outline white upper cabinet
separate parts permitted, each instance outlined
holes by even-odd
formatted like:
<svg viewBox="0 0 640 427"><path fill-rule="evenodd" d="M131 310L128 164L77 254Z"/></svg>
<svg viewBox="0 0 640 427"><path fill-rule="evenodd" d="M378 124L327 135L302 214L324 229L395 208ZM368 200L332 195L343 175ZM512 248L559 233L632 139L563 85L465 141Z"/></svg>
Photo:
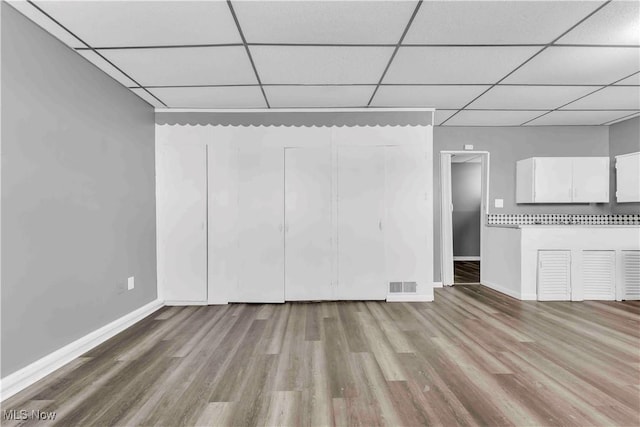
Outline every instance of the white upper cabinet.
<svg viewBox="0 0 640 427"><path fill-rule="evenodd" d="M572 159L572 181L573 187L572 202L577 203L609 203L609 157L583 157Z"/></svg>
<svg viewBox="0 0 640 427"><path fill-rule="evenodd" d="M615 157L616 161L616 199L618 203L636 202L640 202L640 152L636 152L618 156Z"/></svg>
<svg viewBox="0 0 640 427"><path fill-rule="evenodd" d="M539 157L521 160L517 162L517 176L516 203L607 203L609 199L609 157Z"/></svg>

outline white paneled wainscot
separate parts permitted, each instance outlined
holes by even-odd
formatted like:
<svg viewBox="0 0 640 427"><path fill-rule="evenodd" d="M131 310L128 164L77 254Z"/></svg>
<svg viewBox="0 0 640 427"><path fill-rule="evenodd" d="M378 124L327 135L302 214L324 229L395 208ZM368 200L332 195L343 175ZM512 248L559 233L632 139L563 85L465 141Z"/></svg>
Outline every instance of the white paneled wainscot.
<svg viewBox="0 0 640 427"><path fill-rule="evenodd" d="M522 300L569 300L573 301L592 300L621 300L640 299L640 226L634 225L497 225L485 227L484 253L481 283L496 290Z"/></svg>
<svg viewBox="0 0 640 427"><path fill-rule="evenodd" d="M161 297L169 304L223 304L231 302L276 302L310 300L376 300L429 301L433 299L432 172L432 125L384 125L314 126L177 124L161 123L156 126L157 152L158 278ZM424 113L431 120L431 110ZM398 289L390 283L403 285Z"/></svg>

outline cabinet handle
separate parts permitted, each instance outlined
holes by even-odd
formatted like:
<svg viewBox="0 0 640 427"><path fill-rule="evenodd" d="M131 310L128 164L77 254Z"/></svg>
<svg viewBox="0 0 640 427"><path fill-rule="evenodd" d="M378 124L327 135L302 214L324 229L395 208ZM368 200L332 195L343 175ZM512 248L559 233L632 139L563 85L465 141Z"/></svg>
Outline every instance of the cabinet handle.
<svg viewBox="0 0 640 427"><path fill-rule="evenodd" d="M282 232L283 230L283 224L279 224L278 228L279 232Z"/></svg>
<svg viewBox="0 0 640 427"><path fill-rule="evenodd" d="M379 230L382 231L382 222L383 221L379 220Z"/></svg>

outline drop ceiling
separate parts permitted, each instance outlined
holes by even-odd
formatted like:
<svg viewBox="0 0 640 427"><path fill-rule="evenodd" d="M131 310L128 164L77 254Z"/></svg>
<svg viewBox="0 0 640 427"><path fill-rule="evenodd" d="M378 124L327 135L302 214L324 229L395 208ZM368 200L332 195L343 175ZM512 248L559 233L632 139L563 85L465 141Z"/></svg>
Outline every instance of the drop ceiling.
<svg viewBox="0 0 640 427"><path fill-rule="evenodd" d="M640 0L586 1L254 1L35 1L9 1L14 7L156 108L214 108L219 109L276 108L321 108L436 107L436 124L444 126L502 126L605 125L640 115Z"/></svg>

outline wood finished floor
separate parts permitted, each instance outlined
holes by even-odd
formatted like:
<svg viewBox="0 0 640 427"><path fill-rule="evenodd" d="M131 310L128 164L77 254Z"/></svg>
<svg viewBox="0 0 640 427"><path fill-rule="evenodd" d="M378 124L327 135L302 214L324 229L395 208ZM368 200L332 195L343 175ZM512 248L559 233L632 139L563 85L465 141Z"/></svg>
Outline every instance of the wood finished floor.
<svg viewBox="0 0 640 427"><path fill-rule="evenodd" d="M3 403L3 409L58 411L55 424L62 426L117 425L231 425L240 426L373 425L409 426L432 425L549 425L578 426L601 425L638 426L640 422L640 302L520 302L478 285L437 289L434 303L332 302L183 307L166 307Z"/></svg>
<svg viewBox="0 0 640 427"><path fill-rule="evenodd" d="M480 261L454 261L454 283L464 284L475 283L480 283Z"/></svg>

